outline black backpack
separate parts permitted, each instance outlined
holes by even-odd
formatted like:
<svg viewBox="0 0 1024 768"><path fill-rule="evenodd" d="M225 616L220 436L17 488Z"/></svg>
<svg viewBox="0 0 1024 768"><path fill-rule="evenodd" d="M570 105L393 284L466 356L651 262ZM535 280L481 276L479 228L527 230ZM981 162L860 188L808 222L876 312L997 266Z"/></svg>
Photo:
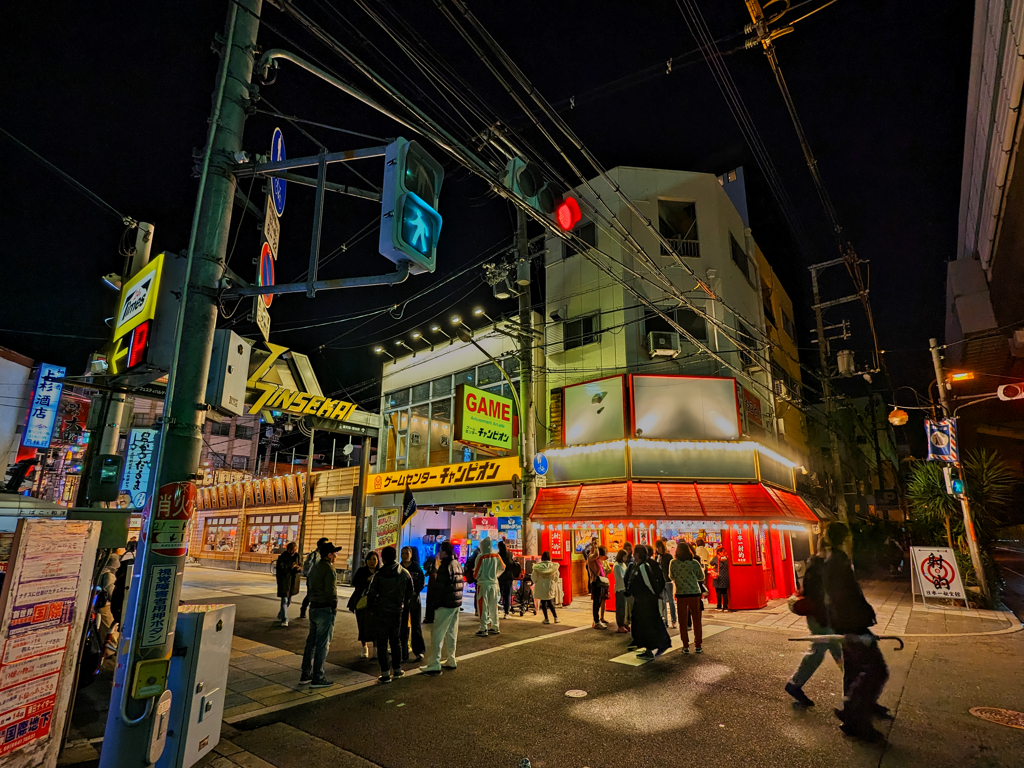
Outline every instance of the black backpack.
<svg viewBox="0 0 1024 768"><path fill-rule="evenodd" d="M521 578L522 574L522 564L516 560L513 560L508 567L508 572L512 579L517 579Z"/></svg>

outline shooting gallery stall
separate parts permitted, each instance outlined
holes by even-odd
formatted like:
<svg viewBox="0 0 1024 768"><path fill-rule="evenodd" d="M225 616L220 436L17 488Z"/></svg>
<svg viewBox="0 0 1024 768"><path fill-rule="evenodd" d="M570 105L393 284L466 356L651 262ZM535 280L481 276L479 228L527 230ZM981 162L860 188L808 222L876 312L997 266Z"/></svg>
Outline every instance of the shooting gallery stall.
<svg viewBox="0 0 1024 768"><path fill-rule="evenodd" d="M730 608L757 609L769 600L795 592L793 537L809 537L818 518L796 491L794 462L764 444L746 439L737 383L731 378L629 375L609 377L563 388L563 447L546 449L534 467L543 467L544 484L530 513L543 549L559 562L567 599L588 593L583 550L594 537L608 550L610 562L626 541L653 546L656 540L665 539L671 553L679 539L723 546L730 560Z"/></svg>

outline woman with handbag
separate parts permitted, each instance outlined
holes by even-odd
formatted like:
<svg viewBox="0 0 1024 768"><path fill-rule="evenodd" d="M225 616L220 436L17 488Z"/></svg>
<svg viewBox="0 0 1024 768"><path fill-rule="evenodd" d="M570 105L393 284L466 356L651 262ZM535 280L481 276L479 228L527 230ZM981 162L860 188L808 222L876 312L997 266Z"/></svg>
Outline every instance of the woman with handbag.
<svg viewBox="0 0 1024 768"><path fill-rule="evenodd" d="M705 578L703 570L686 542L680 541L677 545L674 558L670 565L671 582L667 586L673 589L678 608L679 627L683 642L683 652L689 654L689 642L688 623L692 621L696 654L702 654L702 584Z"/></svg>
<svg viewBox="0 0 1024 768"><path fill-rule="evenodd" d="M375 551L370 551L366 556L363 565L355 572L352 583L353 592L348 602L348 610L356 615L358 630L358 639L362 646L361 657L366 658L370 657L368 645L374 644L374 631L366 597L370 583L380 564L379 557ZM375 652L372 658L377 658Z"/></svg>
<svg viewBox="0 0 1024 768"><path fill-rule="evenodd" d="M711 566L712 583L716 592L717 610L723 612L729 611L728 601L729 595L729 560L724 548L720 545L716 551L716 555L711 561Z"/></svg>
<svg viewBox="0 0 1024 768"><path fill-rule="evenodd" d="M604 605L608 592L610 582L604 571L604 564L607 559L607 552L604 547L594 546L588 556L587 567L589 579L588 584L593 603L593 629L607 629L607 624L603 621Z"/></svg>
<svg viewBox="0 0 1024 768"><path fill-rule="evenodd" d="M651 560L648 548L637 544L634 555L636 564L629 582L629 591L634 599L631 626L633 644L629 647L644 650L637 654L639 658L650 659L660 655L671 646L671 640L661 618L658 602L665 586L660 566Z"/></svg>
<svg viewBox="0 0 1024 768"><path fill-rule="evenodd" d="M627 617L627 603L629 599L626 594L628 563L631 554L624 548L617 552L613 568L616 589L615 596L615 605L617 633L629 633L629 627Z"/></svg>

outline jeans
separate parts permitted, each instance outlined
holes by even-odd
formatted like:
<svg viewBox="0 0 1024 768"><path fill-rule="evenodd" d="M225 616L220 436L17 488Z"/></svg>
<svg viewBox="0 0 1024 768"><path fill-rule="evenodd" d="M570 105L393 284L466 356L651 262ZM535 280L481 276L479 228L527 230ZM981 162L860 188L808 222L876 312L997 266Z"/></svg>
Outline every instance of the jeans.
<svg viewBox="0 0 1024 768"><path fill-rule="evenodd" d="M626 617L627 611L627 603L628 599L625 594L625 590L618 590L615 595L615 605L616 621L617 627L621 628L627 626L628 622Z"/></svg>
<svg viewBox="0 0 1024 768"><path fill-rule="evenodd" d="M402 618L400 638L403 659L407 659L410 652L410 639L412 656L422 656L425 652L425 644L422 632L421 619L421 606L418 597L404 609Z"/></svg>
<svg viewBox="0 0 1024 768"><path fill-rule="evenodd" d="M728 610L728 602L729 592L728 588L720 588L716 587L717 608L721 610Z"/></svg>
<svg viewBox="0 0 1024 768"><path fill-rule="evenodd" d="M291 597L280 597L280 608L277 620L283 623L288 621L287 609L289 606L291 601Z"/></svg>
<svg viewBox="0 0 1024 768"><path fill-rule="evenodd" d="M477 583L477 605L480 618L480 631L489 629L499 630L498 605L499 591L497 583Z"/></svg>
<svg viewBox="0 0 1024 768"><path fill-rule="evenodd" d="M607 595L607 586L602 582L595 582L591 587L591 593L593 604L593 619L595 624L601 621L601 610Z"/></svg>
<svg viewBox="0 0 1024 768"><path fill-rule="evenodd" d="M300 618L305 618L307 613L308 608L310 601L308 590L305 596L302 601L300 609Z"/></svg>
<svg viewBox="0 0 1024 768"><path fill-rule="evenodd" d="M514 583L511 579L507 581L499 581L499 586L501 599L501 603L505 615L507 616L511 609L511 596Z"/></svg>
<svg viewBox="0 0 1024 768"><path fill-rule="evenodd" d="M434 620L431 627L430 647L425 669L432 671L440 669L443 662L447 666L452 668L456 666L456 651L459 613L461 608L451 608L439 607L434 609Z"/></svg>
<svg viewBox="0 0 1024 768"><path fill-rule="evenodd" d="M548 610L550 609L552 618L557 619L557 614L555 609L554 600L540 600L540 606L546 621L548 618Z"/></svg>
<svg viewBox="0 0 1024 768"><path fill-rule="evenodd" d="M334 631L335 619L335 611L331 608L311 608L308 613L310 625L310 629L306 641L302 660L301 673L302 679L311 679L316 682L324 679L324 664Z"/></svg>
<svg viewBox="0 0 1024 768"><path fill-rule="evenodd" d="M840 664L842 657L842 647L839 641L833 641L826 643L812 643L809 649L802 658L790 681L795 686L802 688L818 668L825 657L826 652L830 653L837 664ZM823 635L834 634L830 627L820 625L813 617L807 616L808 629L812 635Z"/></svg>
<svg viewBox="0 0 1024 768"><path fill-rule="evenodd" d="M388 675L391 669L397 670L401 668L402 656L402 647L400 641L401 626L398 618L385 624L384 620L375 618L374 621L381 622L375 632L375 642L378 660L382 675ZM391 655L389 664L388 649L390 644Z"/></svg>
<svg viewBox="0 0 1024 768"><path fill-rule="evenodd" d="M684 648L689 648L689 635L687 625L687 619L692 620L695 648L702 648L702 613L701 606L702 598L698 596L677 596L675 599L678 605L678 615L680 631Z"/></svg>
<svg viewBox="0 0 1024 768"><path fill-rule="evenodd" d="M875 636L869 633L865 635L846 635L842 643L845 670L844 675L848 682L844 698L844 711L846 715L846 724L856 728L871 728L873 709L889 677L889 673Z"/></svg>
<svg viewBox="0 0 1024 768"><path fill-rule="evenodd" d="M659 608L663 620L667 625L670 612L672 624L677 622L677 615L676 606L674 598L674 584L670 581L665 586L659 601Z"/></svg>

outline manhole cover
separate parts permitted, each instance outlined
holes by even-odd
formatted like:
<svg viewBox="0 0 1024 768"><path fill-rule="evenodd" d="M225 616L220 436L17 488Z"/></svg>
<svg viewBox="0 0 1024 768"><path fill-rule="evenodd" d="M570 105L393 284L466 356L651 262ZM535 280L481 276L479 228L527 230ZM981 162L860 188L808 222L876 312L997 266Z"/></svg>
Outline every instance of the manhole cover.
<svg viewBox="0 0 1024 768"><path fill-rule="evenodd" d="M566 692L565 696L573 698L582 698L587 696L587 692L583 690L574 689Z"/></svg>
<svg viewBox="0 0 1024 768"><path fill-rule="evenodd" d="M1000 708L982 707L974 707L969 710L970 714L982 719L998 724L1024 730L1024 713Z"/></svg>

